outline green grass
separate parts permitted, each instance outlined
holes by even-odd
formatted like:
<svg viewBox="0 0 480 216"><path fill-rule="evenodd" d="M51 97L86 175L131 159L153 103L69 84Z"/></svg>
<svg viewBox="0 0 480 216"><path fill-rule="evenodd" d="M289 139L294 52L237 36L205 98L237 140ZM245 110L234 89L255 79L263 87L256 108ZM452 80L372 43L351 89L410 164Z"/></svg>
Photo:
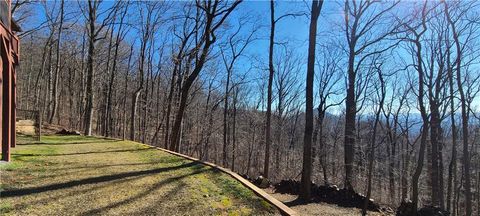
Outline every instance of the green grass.
<svg viewBox="0 0 480 216"><path fill-rule="evenodd" d="M20 144L12 151L12 162L0 165L0 215L168 215L272 215L278 213L273 207L251 191L229 176L212 168L134 142L76 136L44 136L41 142L28 141L29 137L19 137Z"/></svg>

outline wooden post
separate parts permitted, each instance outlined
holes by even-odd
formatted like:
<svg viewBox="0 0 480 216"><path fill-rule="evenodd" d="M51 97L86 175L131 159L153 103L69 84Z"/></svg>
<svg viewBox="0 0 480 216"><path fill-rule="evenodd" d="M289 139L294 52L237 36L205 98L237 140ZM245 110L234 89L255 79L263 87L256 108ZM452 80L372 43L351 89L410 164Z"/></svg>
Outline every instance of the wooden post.
<svg viewBox="0 0 480 216"><path fill-rule="evenodd" d="M6 160L5 155L9 154L7 148L4 147L3 142L3 108L2 110L3 104L3 59L3 55L1 52L3 51L2 44L3 39L1 35L0 36L0 112L1 110L0 117L0 147L2 154L2 156L0 160Z"/></svg>
<svg viewBox="0 0 480 216"><path fill-rule="evenodd" d="M41 136L42 132L41 129L42 125L40 112L38 109L36 112L36 116L38 131L38 136L37 141L41 141Z"/></svg>
<svg viewBox="0 0 480 216"><path fill-rule="evenodd" d="M16 146L16 72L14 67L16 66L12 65L11 66L11 83L10 87L11 91L10 105L11 115L10 134L11 132L10 138L11 138L10 142L10 146L13 148L17 147Z"/></svg>
<svg viewBox="0 0 480 216"><path fill-rule="evenodd" d="M2 119L2 160L6 161L10 161L10 153L11 131L11 108L12 110L11 101L11 67L9 55L10 54L7 40L5 37L1 37L0 51L2 54L1 58L3 62L2 67Z"/></svg>

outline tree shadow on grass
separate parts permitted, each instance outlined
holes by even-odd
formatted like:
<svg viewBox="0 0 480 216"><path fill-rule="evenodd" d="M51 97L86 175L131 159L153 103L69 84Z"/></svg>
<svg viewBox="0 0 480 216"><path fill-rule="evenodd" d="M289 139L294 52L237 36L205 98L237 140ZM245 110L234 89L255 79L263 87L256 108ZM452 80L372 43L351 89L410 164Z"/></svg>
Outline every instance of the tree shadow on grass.
<svg viewBox="0 0 480 216"><path fill-rule="evenodd" d="M58 171L69 170L75 170L88 169L100 169L107 168L120 167L133 166L152 165L162 163L157 161L151 161L153 162L135 163L130 163L110 164L91 165L73 166L67 166L55 168L49 168L48 171L54 173ZM32 173L33 172L37 171L35 169L31 169Z"/></svg>
<svg viewBox="0 0 480 216"><path fill-rule="evenodd" d="M14 206L15 210L21 210L35 205L53 202L57 200L58 200L70 197L76 197L82 194L84 194L110 186L112 184L122 184L126 182L133 181L137 180L138 179L146 177L141 175L140 176L136 176L128 178L119 179L109 182L111 184L97 184L87 188L83 188L78 190L75 190L65 191L65 193L53 194L49 195L48 197L29 201L26 203L21 203L17 205L17 203L15 203L16 205Z"/></svg>
<svg viewBox="0 0 480 216"><path fill-rule="evenodd" d="M193 166L198 164L198 162L192 162L172 167L165 167L147 170L136 171L117 174L108 175L88 178L84 179L49 185L29 188L2 191L0 194L0 197L6 198L11 197L15 197L41 193L56 190L64 189L77 186L84 185L94 184L112 181L125 178L138 176L155 174L184 168Z"/></svg>
<svg viewBox="0 0 480 216"><path fill-rule="evenodd" d="M112 164L96 165L86 166L72 166L56 168L50 168L49 167L48 172L53 174L36 177L35 180L49 179L53 178L57 178L65 175L69 175L71 173L76 173L76 175L80 174L83 170L100 169L119 167L134 167L150 165L161 164L157 161L151 161L153 162L139 163L134 163ZM42 168L36 169L38 170L32 169L29 171L33 172L39 172ZM58 174L58 172L62 172L63 170L63 173ZM66 172L64 171L69 171L70 173Z"/></svg>
<svg viewBox="0 0 480 216"><path fill-rule="evenodd" d="M17 143L18 146L40 146L38 145L47 146L53 146L72 145L93 144L109 144L115 142L119 142L122 140L91 140L93 141L70 142L58 143L40 142L37 141L25 143Z"/></svg>
<svg viewBox="0 0 480 216"><path fill-rule="evenodd" d="M104 212L109 210L110 209L119 207L141 199L154 192L165 185L169 184L173 182L178 181L189 176L195 175L203 172L206 170L198 169L194 171L180 176L179 176L168 178L155 184L154 184L149 188L140 193L139 193L132 197L130 197L121 201L110 204L106 206L95 209L90 210L84 213L81 214L85 216L94 215L100 215Z"/></svg>
<svg viewBox="0 0 480 216"><path fill-rule="evenodd" d="M181 181L172 189L168 191L168 192L161 196L155 197L155 202L151 202L150 204L145 206L141 208L134 209L130 215L159 215L161 212L163 216L168 214L164 214L170 209L173 209L178 210L178 205L172 205L170 201L174 200L174 199L179 197L182 196L182 192L185 188L187 185L186 183ZM176 201L175 204L179 204ZM165 202L169 202L170 203L165 203Z"/></svg>
<svg viewBox="0 0 480 216"><path fill-rule="evenodd" d="M10 154L13 156L18 158L23 157L45 156L71 156L76 155L93 154L112 153L131 152L143 151L148 150L154 149L149 147L150 148L132 149L120 149L116 150L100 151L92 151L84 152L68 153L54 154L56 153L50 154L28 154L16 153Z"/></svg>

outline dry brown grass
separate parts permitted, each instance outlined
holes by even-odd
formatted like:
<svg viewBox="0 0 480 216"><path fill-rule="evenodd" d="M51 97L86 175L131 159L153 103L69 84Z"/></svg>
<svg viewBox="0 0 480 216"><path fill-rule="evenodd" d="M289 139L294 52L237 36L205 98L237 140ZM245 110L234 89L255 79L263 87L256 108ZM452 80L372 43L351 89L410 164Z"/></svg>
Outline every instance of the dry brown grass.
<svg viewBox="0 0 480 216"><path fill-rule="evenodd" d="M13 152L13 162L0 165L0 215L270 215L278 213L272 206L230 177L209 167L171 155L149 147L132 142L76 136L42 136L42 143L29 143L18 145Z"/></svg>

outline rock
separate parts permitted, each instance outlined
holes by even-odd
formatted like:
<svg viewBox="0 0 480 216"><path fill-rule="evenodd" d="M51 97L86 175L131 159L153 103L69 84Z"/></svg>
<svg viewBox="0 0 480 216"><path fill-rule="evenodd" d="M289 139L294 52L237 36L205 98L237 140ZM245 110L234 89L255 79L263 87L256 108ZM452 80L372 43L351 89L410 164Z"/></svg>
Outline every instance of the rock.
<svg viewBox="0 0 480 216"><path fill-rule="evenodd" d="M449 216L450 214L448 211L444 210L439 207L433 206L424 206L424 207L418 210L417 215L420 216Z"/></svg>
<svg viewBox="0 0 480 216"><path fill-rule="evenodd" d="M269 180L268 179L263 177L264 176L260 176L256 178L253 183L259 187L262 188L267 188L271 185Z"/></svg>
<svg viewBox="0 0 480 216"><path fill-rule="evenodd" d="M340 189L335 185L322 185L314 192L319 201L334 204L344 207L350 207L363 208L366 198L364 195L357 193L353 190L349 189ZM379 205L375 203L373 199L369 199L367 209L371 211L380 211L381 209Z"/></svg>
<svg viewBox="0 0 480 216"><path fill-rule="evenodd" d="M249 181L253 183L254 180L249 176L246 174L240 174L240 176Z"/></svg>
<svg viewBox="0 0 480 216"><path fill-rule="evenodd" d="M439 207L433 206L424 206L418 210L416 215L419 216L447 216L451 214L447 211L446 211ZM412 201L408 200L404 200L397 209L397 211L396 216L410 216L415 215L415 207Z"/></svg>
<svg viewBox="0 0 480 216"><path fill-rule="evenodd" d="M289 179L291 180L283 180L278 183L274 185L275 191L275 192L285 194L289 194L298 195L299 193L300 186L300 182L293 180Z"/></svg>
<svg viewBox="0 0 480 216"><path fill-rule="evenodd" d="M413 202L409 200L403 200L400 205L397 209L396 216L410 216L415 215L415 208Z"/></svg>
<svg viewBox="0 0 480 216"><path fill-rule="evenodd" d="M366 197L350 189L340 189L335 185L321 185L319 186L311 182L313 200L317 202L323 202L327 203L334 204L344 207L350 207L363 208ZM301 183L297 181L293 180L283 180L278 183L274 185L275 192L280 193L285 193L294 195L298 195L300 191L300 187ZM373 199L368 200L368 205L367 209L371 211L380 211L381 209L379 204L375 203Z"/></svg>
<svg viewBox="0 0 480 216"><path fill-rule="evenodd" d="M338 197L339 192L339 188L335 185L322 185L317 187L316 186L316 191L314 187L313 193L318 196L316 197L320 199L320 200L325 202L333 197Z"/></svg>
<svg viewBox="0 0 480 216"><path fill-rule="evenodd" d="M449 216L450 214L449 212L438 207L432 206L425 206L417 210L417 216ZM415 214L415 208L414 203L408 200L404 200L397 209L396 216L414 216Z"/></svg>
<svg viewBox="0 0 480 216"><path fill-rule="evenodd" d="M56 134L61 135L81 135L79 131L72 130L68 130L64 128L63 129L57 132Z"/></svg>

